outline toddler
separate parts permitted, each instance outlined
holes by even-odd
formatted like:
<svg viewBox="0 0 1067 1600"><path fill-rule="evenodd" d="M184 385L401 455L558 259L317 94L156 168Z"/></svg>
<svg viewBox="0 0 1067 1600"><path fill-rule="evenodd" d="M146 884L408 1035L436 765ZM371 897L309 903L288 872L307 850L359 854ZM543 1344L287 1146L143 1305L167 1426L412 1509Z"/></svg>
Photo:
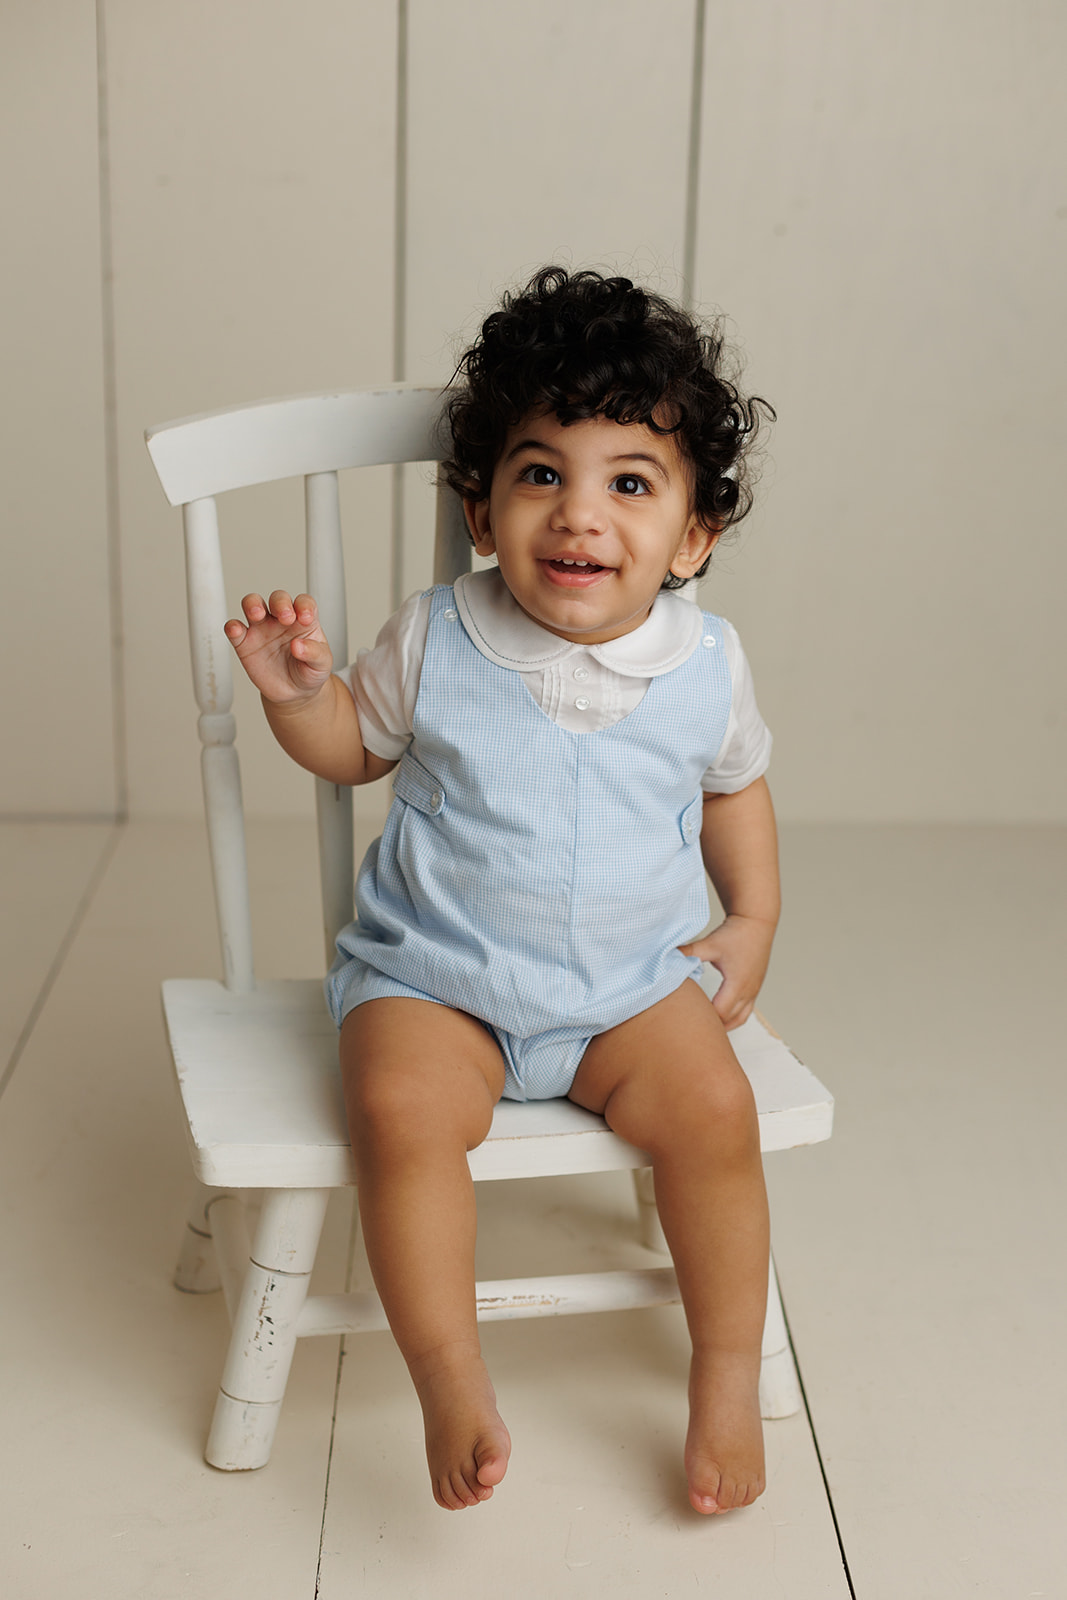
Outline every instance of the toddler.
<svg viewBox="0 0 1067 1600"><path fill-rule="evenodd" d="M501 303L461 362L449 409L453 452L442 471L462 499L474 549L497 565L410 598L348 673L337 675L310 595L248 595L226 629L283 748L301 765L334 784L361 785L396 769L389 819L359 870L355 920L340 936L326 991L336 1020L362 1222L373 1276L422 1405L434 1499L452 1510L486 1501L505 1475L511 1446L480 1351L474 1296L475 1201L466 1155L487 1136L497 1099L567 1096L652 1157L658 1210L673 1257L692 1341L685 1468L692 1507L709 1514L751 1503L765 1487L758 1385L768 1266L767 1209L753 1096L727 1037L750 1014L767 966L779 908L775 824L764 775L770 746L735 632L674 591L704 572L720 533L749 509L743 458L765 402L742 399L721 372L721 344L678 308L624 279L548 267ZM705 867L726 915L709 934ZM713 1001L698 984L702 961L723 975Z"/></svg>

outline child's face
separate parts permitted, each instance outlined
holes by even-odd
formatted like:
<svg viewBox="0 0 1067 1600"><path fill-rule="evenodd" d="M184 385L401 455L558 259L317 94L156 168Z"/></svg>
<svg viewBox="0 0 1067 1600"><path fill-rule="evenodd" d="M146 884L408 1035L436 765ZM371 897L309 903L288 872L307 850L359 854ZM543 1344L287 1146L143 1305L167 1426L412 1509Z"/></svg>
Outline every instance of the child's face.
<svg viewBox="0 0 1067 1600"><path fill-rule="evenodd" d="M466 501L466 512L479 555L495 554L505 583L523 611L547 630L574 643L599 644L633 631L645 621L668 570L682 578L692 577L719 537L701 524L692 510L689 472L672 438L638 424L623 425L601 416L564 427L553 414L530 416L510 432L494 472L488 501Z"/></svg>

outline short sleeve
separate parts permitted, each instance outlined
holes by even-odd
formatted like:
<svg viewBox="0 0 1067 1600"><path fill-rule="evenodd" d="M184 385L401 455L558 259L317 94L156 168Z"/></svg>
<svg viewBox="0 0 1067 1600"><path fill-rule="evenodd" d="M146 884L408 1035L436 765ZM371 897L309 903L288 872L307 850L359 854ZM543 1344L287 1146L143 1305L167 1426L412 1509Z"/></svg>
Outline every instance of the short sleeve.
<svg viewBox="0 0 1067 1600"><path fill-rule="evenodd" d="M731 624L722 620L724 647L732 685L731 707L726 732L718 754L702 779L702 788L709 793L735 793L747 787L764 773L769 765L772 739L757 706L751 672L736 631Z"/></svg>
<svg viewBox="0 0 1067 1600"><path fill-rule="evenodd" d="M415 593L384 624L372 649L360 650L355 661L337 674L352 694L356 705L364 748L386 760L397 760L404 754L412 738L414 713L430 615L430 595Z"/></svg>

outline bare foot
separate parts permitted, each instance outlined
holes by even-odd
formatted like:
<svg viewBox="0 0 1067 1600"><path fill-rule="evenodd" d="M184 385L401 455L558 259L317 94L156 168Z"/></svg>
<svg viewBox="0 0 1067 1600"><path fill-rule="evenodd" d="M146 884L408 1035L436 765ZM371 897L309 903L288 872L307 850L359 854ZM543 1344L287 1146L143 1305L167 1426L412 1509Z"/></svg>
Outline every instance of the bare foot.
<svg viewBox="0 0 1067 1600"><path fill-rule="evenodd" d="M510 1437L497 1409L495 1394L480 1352L451 1347L426 1358L412 1374L423 1411L428 1462L434 1498L444 1509L457 1510L488 1500L506 1472L511 1446Z"/></svg>
<svg viewBox="0 0 1067 1600"><path fill-rule="evenodd" d="M734 1355L693 1356L689 1385L690 1421L685 1450L685 1464L692 1507L703 1514L719 1513L752 1503L765 1489L763 1438L758 1396L760 1358Z"/></svg>

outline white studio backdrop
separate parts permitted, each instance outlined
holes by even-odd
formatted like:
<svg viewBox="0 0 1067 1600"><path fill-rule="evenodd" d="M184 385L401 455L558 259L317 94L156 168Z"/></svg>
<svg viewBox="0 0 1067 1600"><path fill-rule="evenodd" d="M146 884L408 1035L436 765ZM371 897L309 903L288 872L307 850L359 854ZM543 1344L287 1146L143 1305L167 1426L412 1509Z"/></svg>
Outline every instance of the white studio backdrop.
<svg viewBox="0 0 1067 1600"><path fill-rule="evenodd" d="M677 296L690 253L697 308L724 311L747 356L748 383L777 406L757 511L715 565L702 599L740 626L775 740L774 793L785 820L1063 822L1062 631L1054 614L1067 574L1058 510L1064 375L1061 304L1067 199L1060 188L1067 12L1046 0L861 0L756 0L545 0L532 18L520 0L308 0L302 7L202 0L171 9L117 0L9 0L2 26L0 121L5 137L4 359L0 375L8 608L2 812L8 815L198 815L200 803L185 635L179 519L162 498L141 439L145 424L261 396L449 376L454 355L501 290L550 258L623 270ZM301 583L298 485L233 503L227 561L234 608L245 588ZM392 478L376 471L345 485L350 527L369 532L349 562L354 641L369 644L388 604ZM263 816L311 814L310 780L283 761L245 694L239 736L250 811ZM416 471L405 483L405 586L427 582L428 494ZM701 16L699 166L692 167L694 54Z"/></svg>

